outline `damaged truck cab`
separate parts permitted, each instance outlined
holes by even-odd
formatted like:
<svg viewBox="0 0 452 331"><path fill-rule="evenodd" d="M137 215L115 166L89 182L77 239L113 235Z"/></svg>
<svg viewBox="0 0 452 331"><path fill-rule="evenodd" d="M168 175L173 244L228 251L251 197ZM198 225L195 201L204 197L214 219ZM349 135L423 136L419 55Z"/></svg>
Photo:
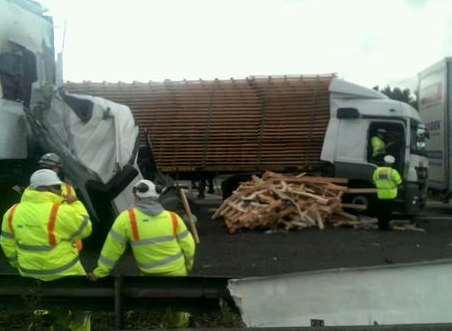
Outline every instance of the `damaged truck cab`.
<svg viewBox="0 0 452 331"><path fill-rule="evenodd" d="M51 18L44 16L42 8L34 3L23 1L14 2L1 0L0 5L0 173L1 211L9 207L18 197L18 193L12 190L12 186L19 185L24 186L28 184L28 176L32 170L32 164L31 160L36 158L39 152L30 138L25 117L24 108L30 107L32 84L38 82L53 82L55 78L53 56L53 26Z"/></svg>
<svg viewBox="0 0 452 331"><path fill-rule="evenodd" d="M351 187L369 187L373 173L379 162L374 159L371 140L375 136L380 132L384 132L385 154L393 155L396 160L395 167L404 179L397 200L397 210L404 214L413 215L417 213L424 207L426 199L428 162L425 149L426 131L417 111L408 104L390 99L379 92L340 80L334 80L330 86L330 119L326 133L321 156L322 160L327 161L334 166L334 176L349 178ZM372 195L353 195L354 202L363 203L374 205L369 200L377 198Z"/></svg>
<svg viewBox="0 0 452 331"><path fill-rule="evenodd" d="M117 213L129 207L134 202L130 186L141 176L136 166L138 128L128 107L101 98L66 93L63 89L56 86L53 25L52 19L45 15L45 9L36 2L27 0L0 0L0 190L1 212L10 207L21 195L10 188L15 186L26 187L31 173L37 168L37 160L45 152L54 152L61 156L66 180L72 183L89 210L92 217L107 224L112 221Z"/></svg>

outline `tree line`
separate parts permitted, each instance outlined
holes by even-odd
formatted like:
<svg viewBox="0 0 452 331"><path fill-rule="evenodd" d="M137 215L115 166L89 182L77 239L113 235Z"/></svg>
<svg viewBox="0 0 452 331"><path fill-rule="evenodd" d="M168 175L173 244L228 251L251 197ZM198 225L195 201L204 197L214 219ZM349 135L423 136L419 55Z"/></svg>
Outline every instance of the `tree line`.
<svg viewBox="0 0 452 331"><path fill-rule="evenodd" d="M392 89L389 85L385 86L387 87L381 88L378 86L373 87L373 89L378 91L384 94L390 98L394 100L396 100L404 102L409 104L416 109L418 109L418 92L416 89L413 94L408 88L402 89L398 87L393 87Z"/></svg>

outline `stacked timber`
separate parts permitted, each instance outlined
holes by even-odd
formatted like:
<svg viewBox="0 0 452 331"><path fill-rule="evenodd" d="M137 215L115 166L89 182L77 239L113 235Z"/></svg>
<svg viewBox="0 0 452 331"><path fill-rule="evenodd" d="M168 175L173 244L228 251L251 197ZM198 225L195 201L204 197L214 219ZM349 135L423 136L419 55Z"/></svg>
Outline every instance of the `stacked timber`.
<svg viewBox="0 0 452 331"><path fill-rule="evenodd" d="M289 76L251 77L243 79L150 82L146 83L66 83L66 89L70 92L103 97L130 107L143 133L146 128L153 148L155 160L161 171L168 173L177 172L206 171L224 172L255 171L303 171L307 168L321 166L320 155L324 138L330 115L329 104L329 87L333 75L323 76ZM142 143L146 137L142 136Z"/></svg>
<svg viewBox="0 0 452 331"><path fill-rule="evenodd" d="M344 211L343 207L351 207L360 208L361 206L346 205L341 202L342 195L348 191L346 179L302 176L289 176L266 171L262 178L254 176L251 181L243 183L238 188L216 211L212 218L223 217L227 228L231 234L243 229L298 230L313 227L323 229L328 225L340 226L344 224L349 225L359 224L357 217Z"/></svg>

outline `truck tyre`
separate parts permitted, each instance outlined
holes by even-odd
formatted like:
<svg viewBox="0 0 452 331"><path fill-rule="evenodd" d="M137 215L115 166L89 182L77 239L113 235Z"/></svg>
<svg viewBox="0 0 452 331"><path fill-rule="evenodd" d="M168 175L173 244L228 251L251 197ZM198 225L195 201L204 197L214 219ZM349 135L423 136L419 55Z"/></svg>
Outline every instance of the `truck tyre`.
<svg viewBox="0 0 452 331"><path fill-rule="evenodd" d="M0 185L0 217L2 217L7 210L13 205L19 202L21 197L21 195L17 192L12 189L13 184L9 184L5 185Z"/></svg>
<svg viewBox="0 0 452 331"><path fill-rule="evenodd" d="M380 231L386 231L390 230L390 226L388 221L384 221L380 219L378 219L378 227Z"/></svg>
<svg viewBox="0 0 452 331"><path fill-rule="evenodd" d="M223 199L224 200L230 197L233 193L239 186L241 182L245 182L251 179L251 175L235 175L237 176L232 176L224 180L221 184L222 193Z"/></svg>

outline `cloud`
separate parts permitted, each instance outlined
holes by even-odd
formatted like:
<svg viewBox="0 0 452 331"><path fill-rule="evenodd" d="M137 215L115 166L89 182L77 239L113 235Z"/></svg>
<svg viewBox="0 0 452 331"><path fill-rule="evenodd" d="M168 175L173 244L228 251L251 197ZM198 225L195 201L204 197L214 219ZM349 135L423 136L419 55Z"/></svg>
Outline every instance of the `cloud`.
<svg viewBox="0 0 452 331"><path fill-rule="evenodd" d="M99 0L46 0L47 4L61 29L65 19L68 23L65 47L65 78L72 80L116 81L182 79L243 77L252 74L304 74L337 72L340 76L360 84L371 86L413 76L422 69L452 52L452 6L449 0L422 1L418 0L280 0L190 0L119 0L115 1Z"/></svg>

